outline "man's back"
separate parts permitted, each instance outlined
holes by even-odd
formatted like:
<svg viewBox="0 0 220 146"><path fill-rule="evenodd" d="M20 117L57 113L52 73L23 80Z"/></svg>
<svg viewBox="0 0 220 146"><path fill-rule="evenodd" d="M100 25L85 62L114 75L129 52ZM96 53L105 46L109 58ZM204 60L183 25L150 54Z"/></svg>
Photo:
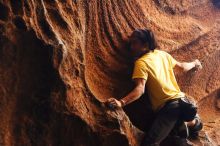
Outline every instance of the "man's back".
<svg viewBox="0 0 220 146"><path fill-rule="evenodd" d="M136 60L132 78L134 79L137 78L143 78L147 80L146 85L147 90L151 100L153 110L157 110L163 106L166 101L184 96L184 93L180 91L180 90L174 75L173 68L176 64L176 60L169 54L163 51L159 50L154 50L154 51L147 53L137 60Z"/></svg>

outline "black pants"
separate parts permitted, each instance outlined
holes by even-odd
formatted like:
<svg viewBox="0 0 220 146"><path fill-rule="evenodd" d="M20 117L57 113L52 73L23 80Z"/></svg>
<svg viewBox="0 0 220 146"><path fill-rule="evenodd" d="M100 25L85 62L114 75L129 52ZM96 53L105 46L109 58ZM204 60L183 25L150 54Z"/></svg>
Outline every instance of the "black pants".
<svg viewBox="0 0 220 146"><path fill-rule="evenodd" d="M159 145L170 133L177 124L182 122L184 122L180 120L180 108L178 98L177 100L173 100L166 103L164 107L158 112L156 118L148 132L147 132L145 137L142 143L142 146L159 146Z"/></svg>

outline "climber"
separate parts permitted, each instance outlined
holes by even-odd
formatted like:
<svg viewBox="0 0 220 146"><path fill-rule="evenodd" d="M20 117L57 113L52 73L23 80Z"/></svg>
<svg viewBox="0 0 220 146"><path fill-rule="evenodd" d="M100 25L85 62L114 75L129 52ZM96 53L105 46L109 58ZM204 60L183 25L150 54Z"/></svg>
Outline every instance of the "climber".
<svg viewBox="0 0 220 146"><path fill-rule="evenodd" d="M143 146L154 146L159 145L161 141L165 139L175 127L178 121L181 121L180 115L181 111L180 106L180 99L186 98L185 93L181 92L176 80L173 69L176 65L177 66L186 72L192 70L197 70L202 68L201 62L197 59L191 62L180 62L176 60L168 53L159 49L157 45L156 40L152 31L145 29L135 29L128 40L130 45L129 50L134 59L134 67L132 76L135 86L133 90L124 97L119 100L115 98L110 98L105 102L109 105L116 108L124 106L136 100L142 96L146 90L148 94L151 102L152 108L156 112L156 117L153 124L147 133L143 141ZM196 115L195 118L191 121L186 124L191 131L197 132L202 129L202 124L200 118Z"/></svg>

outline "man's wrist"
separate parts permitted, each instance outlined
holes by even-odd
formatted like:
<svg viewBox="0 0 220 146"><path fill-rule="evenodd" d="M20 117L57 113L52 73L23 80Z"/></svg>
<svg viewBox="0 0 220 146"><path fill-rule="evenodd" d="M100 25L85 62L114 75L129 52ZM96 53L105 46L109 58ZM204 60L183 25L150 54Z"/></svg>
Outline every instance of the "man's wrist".
<svg viewBox="0 0 220 146"><path fill-rule="evenodd" d="M120 99L121 106L124 107L126 104L124 100L122 99Z"/></svg>
<svg viewBox="0 0 220 146"><path fill-rule="evenodd" d="M197 65L197 64L196 60L193 61L194 67L193 67L194 69Z"/></svg>

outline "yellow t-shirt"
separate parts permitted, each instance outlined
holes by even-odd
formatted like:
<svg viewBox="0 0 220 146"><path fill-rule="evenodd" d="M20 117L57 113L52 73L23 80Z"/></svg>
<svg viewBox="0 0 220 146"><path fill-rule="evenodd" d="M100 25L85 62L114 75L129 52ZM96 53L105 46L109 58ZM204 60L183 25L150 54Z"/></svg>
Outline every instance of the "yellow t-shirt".
<svg viewBox="0 0 220 146"><path fill-rule="evenodd" d="M154 50L154 51L147 53L135 61L135 64L133 72L132 79L138 78L142 78L146 80L146 86L148 94L149 95L153 110L159 110L165 103L167 101L171 99L179 98L184 96L186 95L182 92L181 92L176 80L173 70L173 69L177 62L171 55L164 51L160 50Z"/></svg>

